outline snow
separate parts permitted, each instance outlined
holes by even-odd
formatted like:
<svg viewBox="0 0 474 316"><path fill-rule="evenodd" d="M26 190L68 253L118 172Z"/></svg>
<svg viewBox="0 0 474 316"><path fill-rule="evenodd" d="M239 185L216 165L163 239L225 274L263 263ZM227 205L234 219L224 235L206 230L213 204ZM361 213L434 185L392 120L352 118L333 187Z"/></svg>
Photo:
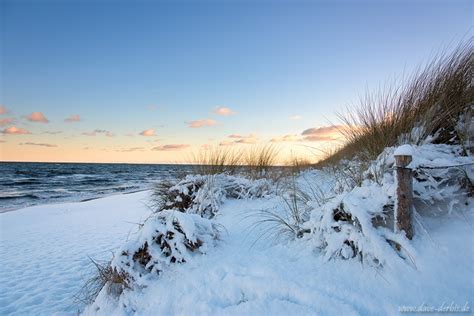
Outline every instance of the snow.
<svg viewBox="0 0 474 316"><path fill-rule="evenodd" d="M427 225L433 241L425 235L415 238L414 246L419 252L416 269L408 265L395 263L382 272L354 261L324 261L303 239L295 243L270 245L271 240L264 239L254 243L262 231L248 231L252 218L247 216L262 208L272 207L277 200L242 201L234 200L225 203L217 220L227 228L227 233L223 235L221 244L204 255L194 257L192 261L174 266L142 291L129 292L118 302L110 298L101 300L99 311L96 304L86 311L86 315L124 315L131 311L121 307L124 303L140 315L286 315L290 314L305 315L323 314L328 315L367 315L398 314L398 308L403 305L418 306L424 303L435 306L453 302L463 306L467 301L472 307L472 296L474 269L471 264L474 257L473 243L467 242L472 237L472 227L464 218L454 217L449 219L448 225ZM468 220L472 223L473 218L471 212Z"/></svg>
<svg viewBox="0 0 474 316"><path fill-rule="evenodd" d="M151 213L144 204L148 199L148 192L118 195L86 202L38 206L0 214L0 315L16 314L49 315L54 313L75 315L82 306L74 301L74 296L95 271L89 257L95 260L110 260L112 252L124 243L129 234L137 230L136 224L144 220Z"/></svg>
<svg viewBox="0 0 474 316"><path fill-rule="evenodd" d="M471 197L466 195L460 182L462 173L472 182L473 168L468 166L460 174L457 168L425 170L420 166L436 166L473 163L472 156L462 156L457 146L429 145L413 146L414 159L411 166L417 174L414 183L416 207L415 235L412 241L384 226L371 224L374 218L387 216L384 209L394 203L395 181L392 169L396 148L389 148L363 173L366 178L357 186L353 180L341 185L338 174L323 170L306 171L287 183L279 183L277 190L269 180L256 181L223 175L209 176L188 176L181 182L168 188L173 202L163 200L164 211L151 214L145 205L149 198L149 192L117 196L87 202L33 207L0 215L1 233L0 255L2 262L0 273L0 314L74 314L80 310L86 315L286 315L290 314L307 315L397 315L400 308L426 306L437 308L452 304L472 307L474 295L474 213ZM133 285L118 296L111 295L104 289L92 304L87 307L74 303L73 297L89 277L94 277L94 269L88 258L112 260L112 266L131 275ZM263 221L262 212L269 212L287 220L300 238L290 238L270 221ZM301 210L300 219L293 218L284 201L295 196L288 187L298 187L297 207ZM141 266L132 256L145 242L152 246L147 249L152 259ZM165 240L175 261L165 254L159 246L158 240ZM336 209L350 219L338 220L333 216ZM357 171L357 162L351 161L350 167ZM187 209L180 209L184 201L189 201ZM367 174L383 173L372 179Z"/></svg>
<svg viewBox="0 0 474 316"><path fill-rule="evenodd" d="M402 145L397 148L394 153L395 156L409 156L413 155L413 149L411 145L405 144L406 145Z"/></svg>

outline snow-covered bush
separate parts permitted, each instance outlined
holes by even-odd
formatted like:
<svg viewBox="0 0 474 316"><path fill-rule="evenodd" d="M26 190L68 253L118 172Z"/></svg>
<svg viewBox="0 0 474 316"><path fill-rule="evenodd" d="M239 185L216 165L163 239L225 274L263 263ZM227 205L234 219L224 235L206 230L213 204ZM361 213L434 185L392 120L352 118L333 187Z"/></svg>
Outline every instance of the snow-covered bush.
<svg viewBox="0 0 474 316"><path fill-rule="evenodd" d="M381 186L374 182L366 180L361 187L356 187L352 191L340 194L324 205L313 209L310 220L302 226L311 233L307 236L321 252L327 260L338 258L346 259L357 258L366 263L377 266L382 265L397 257L394 246L399 250L404 249L405 253L410 253L408 241L400 234L396 234L391 231L393 224L393 192L393 179L388 178L385 186ZM405 256L400 251L399 256Z"/></svg>
<svg viewBox="0 0 474 316"><path fill-rule="evenodd" d="M211 218L216 215L222 202L226 198L242 199L245 198L261 198L274 192L273 186L267 179L250 180L245 178L221 174L214 175L188 175L183 179L176 183L170 182L163 182L158 184L152 196L153 203L153 207L158 211L170 209L175 209L181 212L194 213L207 218Z"/></svg>
<svg viewBox="0 0 474 316"><path fill-rule="evenodd" d="M164 181L157 185L152 195L152 201L151 205L154 209L154 213L141 225L138 233L116 252L111 262L104 271L110 271L112 276L119 275L123 281L119 283L111 279L102 283L102 292L114 287L113 294L120 295L125 288L132 288L140 287L146 279L156 277L171 264L188 262L195 254L204 254L218 240L220 229L214 218L218 213L221 205L225 198L259 198L270 194L274 191L272 183L264 179L253 180L222 174L213 175L190 175L179 181Z"/></svg>
<svg viewBox="0 0 474 316"><path fill-rule="evenodd" d="M334 193L333 197L323 204L318 200L312 204L313 208L310 220L303 224L301 231L311 233L304 238L311 238L327 259L338 258L348 259L356 257L371 264L382 265L397 254L403 258L412 257L410 247L403 234L393 232L396 182L394 176L394 147L385 149L377 159L369 164L368 169L362 173L360 186L350 179L346 182L342 182L336 178L335 183L330 189ZM473 192L474 157L465 155L462 146L437 144L427 144L413 147L413 161L408 167L413 170L414 210L427 215L433 215L441 213L449 213L470 203ZM351 166L357 169L356 161Z"/></svg>
<svg viewBox="0 0 474 316"><path fill-rule="evenodd" d="M428 215L435 215L451 213L463 205L467 205L474 192L473 182L474 178L474 157L470 155L464 155L465 152L463 147L458 145L431 144L422 146L415 147L415 152L412 163L408 166L413 169L414 179L413 186L415 207L418 212Z"/></svg>
<svg viewBox="0 0 474 316"><path fill-rule="evenodd" d="M152 274L157 275L167 266L172 263L182 263L188 261L194 253L205 253L209 246L212 246L219 234L218 225L208 219L195 214L190 214L184 213L174 210L163 210L145 222L139 232L137 237L124 245L113 259L111 263L112 268L124 272L136 283L143 277Z"/></svg>

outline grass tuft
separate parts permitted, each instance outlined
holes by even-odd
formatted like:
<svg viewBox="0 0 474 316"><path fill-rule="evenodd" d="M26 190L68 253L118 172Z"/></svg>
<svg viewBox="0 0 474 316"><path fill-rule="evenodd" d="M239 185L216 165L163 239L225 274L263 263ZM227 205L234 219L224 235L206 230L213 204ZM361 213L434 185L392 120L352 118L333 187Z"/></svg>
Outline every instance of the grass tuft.
<svg viewBox="0 0 474 316"><path fill-rule="evenodd" d="M111 266L110 262L100 263L90 258L89 258L96 269L96 274L86 282L80 290L75 296L75 299L79 302L88 305L92 304L104 287L107 286L107 294L117 297L120 296L124 289L130 288L130 277L124 272L119 272Z"/></svg>
<svg viewBox="0 0 474 316"><path fill-rule="evenodd" d="M201 175L218 174L224 173L231 174L235 173L242 162L242 153L238 149L219 146L215 146L207 149L203 149L193 155L191 160L194 167L194 172Z"/></svg>
<svg viewBox="0 0 474 316"><path fill-rule="evenodd" d="M458 144L465 144L473 135L467 135L471 129L465 124L461 130L458 123L461 117L470 118L474 104L474 87L472 83L472 75L474 71L474 57L472 39L461 44L450 53L441 53L430 62L400 83L395 82L372 93L367 93L361 99L359 105L347 109L347 113L339 113L339 117L345 126L341 131L345 138L345 142L343 146L320 162L319 166L336 162L342 159L357 156L364 161L373 160L387 147L405 143L420 144L427 140L437 143ZM471 149L465 148L466 152Z"/></svg>

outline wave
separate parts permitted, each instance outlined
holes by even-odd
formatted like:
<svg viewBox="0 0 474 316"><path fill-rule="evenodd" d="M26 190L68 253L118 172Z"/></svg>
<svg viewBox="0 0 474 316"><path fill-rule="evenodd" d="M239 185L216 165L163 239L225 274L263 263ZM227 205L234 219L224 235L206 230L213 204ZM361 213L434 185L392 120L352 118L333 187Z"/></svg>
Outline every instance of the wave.
<svg viewBox="0 0 474 316"><path fill-rule="evenodd" d="M0 200L4 200L21 199L42 199L38 196L33 194L22 194L20 195L10 195L0 196Z"/></svg>

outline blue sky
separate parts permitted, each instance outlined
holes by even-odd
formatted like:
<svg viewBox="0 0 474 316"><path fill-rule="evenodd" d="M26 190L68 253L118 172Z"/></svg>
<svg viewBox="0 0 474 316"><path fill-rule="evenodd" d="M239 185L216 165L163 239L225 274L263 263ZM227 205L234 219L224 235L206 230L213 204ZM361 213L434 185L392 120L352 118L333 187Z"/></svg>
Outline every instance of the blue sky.
<svg viewBox="0 0 474 316"><path fill-rule="evenodd" d="M15 126L27 129L31 135L3 135L4 156L8 150L8 159L25 159L33 153L17 145L30 139L43 143L63 144L68 136L66 148L82 148L92 140L81 134L96 129L112 131L116 137L97 142L97 148L126 148L138 143L147 150L144 140L124 136L152 128L156 130L156 143L196 145L222 141L230 134L255 135L261 140L288 134L300 134L304 129L324 126L336 121L335 113L353 102L369 88L374 88L397 75L410 72L415 66L428 61L438 50L455 45L462 39L472 35L473 4L469 1L177 1L1 1L1 85L0 102L14 119ZM43 113L50 120L46 125L28 121L23 117L36 111ZM189 128L187 122L210 118L218 122L214 127ZM212 111L219 106L229 108L238 114L220 117ZM82 122L65 123L64 118L79 113ZM53 130L62 132L60 137L40 133ZM171 152L155 161L172 160L171 156ZM57 148L35 148L35 150L61 150ZM299 120L288 119L294 115L302 116Z"/></svg>

